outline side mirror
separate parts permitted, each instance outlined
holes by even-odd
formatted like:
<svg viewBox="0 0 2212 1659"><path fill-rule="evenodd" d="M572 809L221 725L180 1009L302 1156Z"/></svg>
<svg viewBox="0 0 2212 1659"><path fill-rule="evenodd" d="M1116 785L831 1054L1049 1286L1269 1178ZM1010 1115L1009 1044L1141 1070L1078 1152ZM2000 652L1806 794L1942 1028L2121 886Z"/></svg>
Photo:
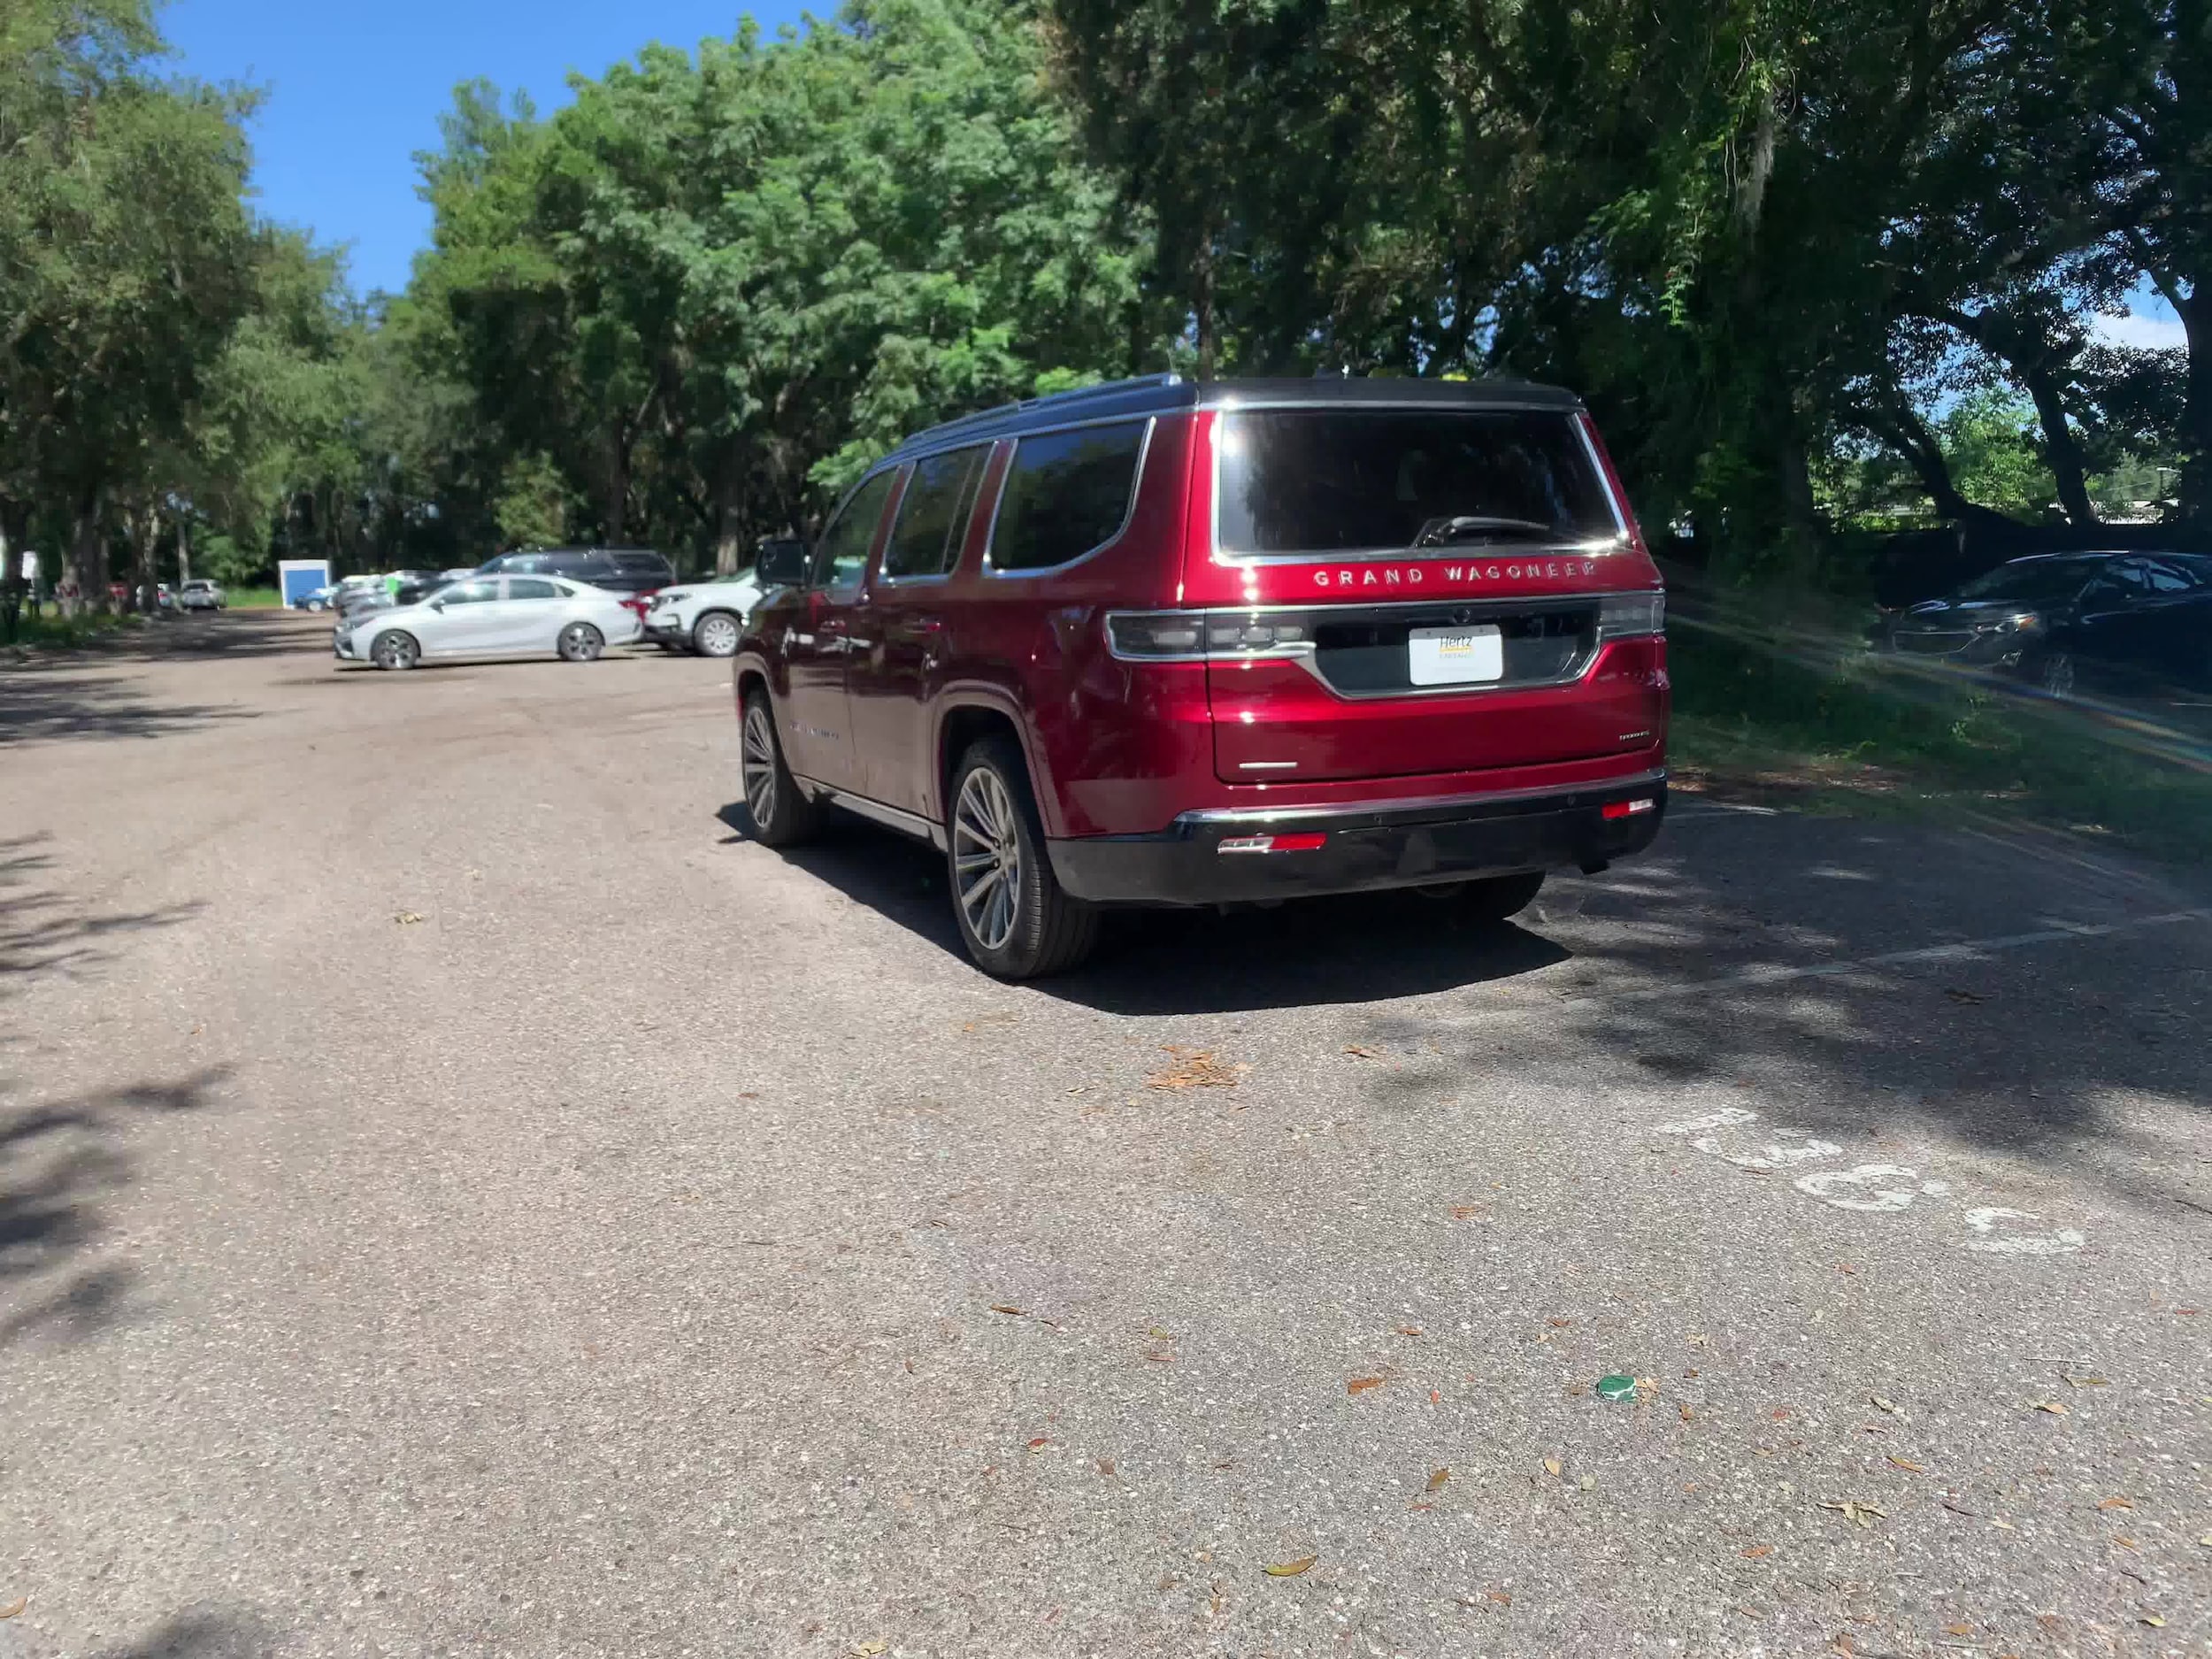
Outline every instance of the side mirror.
<svg viewBox="0 0 2212 1659"><path fill-rule="evenodd" d="M809 551L807 542L797 538L772 538L761 542L756 562L756 574L763 588L777 586L799 586L804 582Z"/></svg>
<svg viewBox="0 0 2212 1659"><path fill-rule="evenodd" d="M434 611L442 612L447 606L447 602L442 598L434 598L428 602L428 608Z"/></svg>

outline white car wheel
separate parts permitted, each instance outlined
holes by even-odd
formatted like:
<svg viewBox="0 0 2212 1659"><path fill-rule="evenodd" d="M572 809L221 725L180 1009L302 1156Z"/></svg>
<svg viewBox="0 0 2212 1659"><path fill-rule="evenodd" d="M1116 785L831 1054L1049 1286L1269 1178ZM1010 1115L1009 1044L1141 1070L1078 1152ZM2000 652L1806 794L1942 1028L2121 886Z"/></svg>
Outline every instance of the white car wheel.
<svg viewBox="0 0 2212 1659"><path fill-rule="evenodd" d="M712 658L726 658L733 656L738 649L741 632L737 619L726 611L712 611L705 613L695 622L692 631L693 646L699 655Z"/></svg>

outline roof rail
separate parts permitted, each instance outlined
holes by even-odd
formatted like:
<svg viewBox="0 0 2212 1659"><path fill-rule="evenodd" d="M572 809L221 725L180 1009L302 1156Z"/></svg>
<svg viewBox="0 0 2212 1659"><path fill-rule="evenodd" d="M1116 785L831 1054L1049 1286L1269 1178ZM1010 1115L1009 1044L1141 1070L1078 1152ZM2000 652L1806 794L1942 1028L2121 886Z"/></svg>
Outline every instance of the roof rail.
<svg viewBox="0 0 2212 1659"><path fill-rule="evenodd" d="M910 437L905 442L913 443L924 438L936 439L976 425L1042 408L1057 408L1106 396L1124 394L1146 388L1163 388L1182 384L1182 377L1173 372L1108 381L995 406L944 422Z"/></svg>

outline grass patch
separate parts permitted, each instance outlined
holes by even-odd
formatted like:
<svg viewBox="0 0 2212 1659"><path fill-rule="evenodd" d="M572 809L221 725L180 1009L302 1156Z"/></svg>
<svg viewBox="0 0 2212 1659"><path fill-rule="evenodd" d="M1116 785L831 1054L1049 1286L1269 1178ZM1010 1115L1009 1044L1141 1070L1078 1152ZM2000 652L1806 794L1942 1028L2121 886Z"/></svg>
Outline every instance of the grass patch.
<svg viewBox="0 0 2212 1659"><path fill-rule="evenodd" d="M1724 791L1790 796L1828 810L1935 815L1998 814L2111 841L2161 858L2212 861L2212 755L2203 741L2097 704L2045 704L1942 671L1874 657L1855 646L1678 617L1671 619L1669 660L1675 699L1670 751L1686 780Z"/></svg>
<svg viewBox="0 0 2212 1659"><path fill-rule="evenodd" d="M227 588L225 595L227 606L232 609L280 609L282 605L282 596L276 588Z"/></svg>
<svg viewBox="0 0 2212 1659"><path fill-rule="evenodd" d="M118 614L89 612L72 618L56 615L50 607L44 614L35 617L27 611L19 616L13 646L30 650L66 650L82 648L128 626L137 626L138 618Z"/></svg>

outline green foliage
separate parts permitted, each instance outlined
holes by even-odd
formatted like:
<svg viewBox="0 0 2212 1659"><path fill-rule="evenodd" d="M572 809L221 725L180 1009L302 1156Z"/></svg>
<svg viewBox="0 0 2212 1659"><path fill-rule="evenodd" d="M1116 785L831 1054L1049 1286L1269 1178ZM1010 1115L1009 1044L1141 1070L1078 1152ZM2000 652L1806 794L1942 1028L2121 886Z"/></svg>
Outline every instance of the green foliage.
<svg viewBox="0 0 2212 1659"><path fill-rule="evenodd" d="M2018 396L1986 389L1963 397L1937 425L1957 485L1970 499L2024 521L2039 522L2052 515L2056 485L2038 442L2040 435L2032 407Z"/></svg>
<svg viewBox="0 0 2212 1659"><path fill-rule="evenodd" d="M540 455L516 457L505 469L495 514L504 548L547 548L565 545L572 504L570 487L549 457Z"/></svg>

